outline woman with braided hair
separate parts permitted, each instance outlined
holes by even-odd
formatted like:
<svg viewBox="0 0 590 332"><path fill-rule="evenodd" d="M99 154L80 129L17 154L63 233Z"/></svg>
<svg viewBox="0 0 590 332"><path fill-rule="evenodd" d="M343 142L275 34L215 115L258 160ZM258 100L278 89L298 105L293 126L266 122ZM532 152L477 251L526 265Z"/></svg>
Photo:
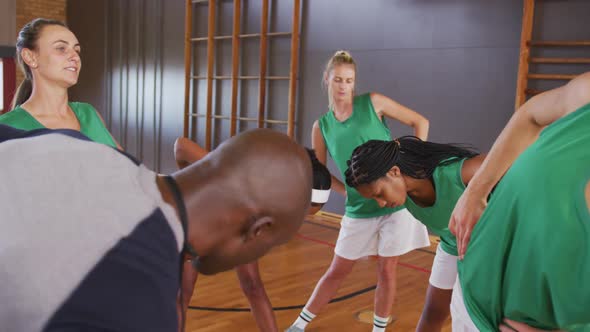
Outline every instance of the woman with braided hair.
<svg viewBox="0 0 590 332"><path fill-rule="evenodd" d="M452 291L457 275L457 248L455 236L448 230L448 221L456 203L485 157L466 146L426 142L414 136L404 136L391 141L371 140L356 148L348 162L348 168L345 173L347 185L354 188L365 198L373 199L381 206L397 206L405 204L408 211L441 238L434 261L424 308L416 331L440 331L444 322L450 314L450 306Z"/></svg>

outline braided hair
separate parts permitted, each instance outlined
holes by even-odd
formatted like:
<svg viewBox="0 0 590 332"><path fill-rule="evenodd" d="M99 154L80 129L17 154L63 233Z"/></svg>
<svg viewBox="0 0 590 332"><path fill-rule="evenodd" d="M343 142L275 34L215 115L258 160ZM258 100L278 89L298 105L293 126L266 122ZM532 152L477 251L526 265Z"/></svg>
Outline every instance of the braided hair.
<svg viewBox="0 0 590 332"><path fill-rule="evenodd" d="M468 145L452 144L443 144L424 141L414 136L403 136L391 141L370 140L354 149L351 158L347 162L348 168L345 175L347 185L354 188L364 184L368 184L386 175L393 166L398 166L403 174L418 179L430 179L437 166L452 163L457 158L469 158L479 154L474 148Z"/></svg>

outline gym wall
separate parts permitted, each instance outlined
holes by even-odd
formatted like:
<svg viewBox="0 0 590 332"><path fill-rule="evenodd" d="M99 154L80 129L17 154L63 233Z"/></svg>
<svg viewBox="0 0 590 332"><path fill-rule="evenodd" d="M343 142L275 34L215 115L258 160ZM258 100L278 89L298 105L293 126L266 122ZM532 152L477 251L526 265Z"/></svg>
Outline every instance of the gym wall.
<svg viewBox="0 0 590 332"><path fill-rule="evenodd" d="M513 112L514 106L522 12L522 0L382 0L360 1L324 0L318 1L302 0L301 34L296 137L301 144L310 146L310 133L313 122L327 110L327 97L321 86L321 75L326 61L338 49L349 49L358 63L357 92L377 91L427 116L431 123L430 140L442 142L468 142L486 152ZM172 172L175 168L172 152L173 140L182 135L184 99L184 0L68 0L68 22L82 43L84 64L79 83L72 91L72 100L91 102L102 113L116 137L128 151L144 160L147 165L162 172ZM588 39L587 18L590 14L590 2L583 0L545 0L537 8L535 36L548 39ZM289 40L276 40L269 50L269 75L288 74ZM271 9L276 20L270 24L272 31L289 31L292 0L271 0ZM287 82L270 86L267 108L275 118L287 112ZM257 80L240 87L239 112L247 116L257 108ZM240 69L243 75L258 71L257 39L244 43ZM214 109L217 114L229 114L230 80L214 83ZM242 31L256 32L258 27L259 0L244 0ZM231 71L231 41L219 41L216 58L216 75L228 75ZM219 0L217 35L231 31L232 1ZM214 124L214 146L230 136L228 120L220 120ZM207 6L203 5L194 15L200 37L206 34ZM343 199L334 193L325 209L337 213L343 213ZM411 134L411 129L389 121L393 136ZM201 66L206 61L204 44L194 49ZM203 145L203 125L197 123L196 140ZM195 103L202 110L205 96L200 89ZM276 130L286 131L282 126L274 126ZM248 125L239 125L238 130L246 129ZM329 169L337 173L332 162Z"/></svg>

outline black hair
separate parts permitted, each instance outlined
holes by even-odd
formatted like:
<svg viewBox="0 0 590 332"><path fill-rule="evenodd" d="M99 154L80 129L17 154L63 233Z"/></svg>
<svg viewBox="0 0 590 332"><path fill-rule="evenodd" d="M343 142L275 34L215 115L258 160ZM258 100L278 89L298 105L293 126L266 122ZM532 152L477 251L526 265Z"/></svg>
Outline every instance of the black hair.
<svg viewBox="0 0 590 332"><path fill-rule="evenodd" d="M414 136L403 136L391 141L371 140L355 148L351 157L347 162L348 168L345 173L346 183L351 187L357 187L364 184L368 184L384 176L394 166L398 166L403 174L418 179L431 179L436 167L453 162L455 158L469 158L479 154L476 149L468 145L460 144L443 144L424 141Z"/></svg>
<svg viewBox="0 0 590 332"><path fill-rule="evenodd" d="M314 150L306 148L312 164L313 176L313 189L326 190L331 188L331 175L329 171L324 164L319 161L316 156Z"/></svg>

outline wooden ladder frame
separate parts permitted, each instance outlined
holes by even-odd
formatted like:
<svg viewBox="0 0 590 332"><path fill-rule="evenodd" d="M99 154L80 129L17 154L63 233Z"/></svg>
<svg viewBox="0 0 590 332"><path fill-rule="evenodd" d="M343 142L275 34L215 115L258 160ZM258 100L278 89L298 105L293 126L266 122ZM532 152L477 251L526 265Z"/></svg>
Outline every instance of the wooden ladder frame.
<svg viewBox="0 0 590 332"><path fill-rule="evenodd" d="M189 138L190 121L192 117L205 118L206 141L205 146L206 150L211 150L212 123L214 119L230 120L230 136L235 136L237 129L237 120L257 122L259 128L263 128L267 124L286 124L288 128L287 133L289 137L294 138L297 79L298 65L299 61L301 0L293 0L292 30L288 32L268 32L269 0L262 0L261 27L260 33L240 34L242 0L233 0L234 6L232 35L215 36L217 0L186 0L185 29L185 88L184 111L184 126L183 135ZM267 76L268 61L267 57L268 49L268 37L291 36L291 47L289 76ZM289 80L289 92L287 120L271 119L266 119L266 85L268 80ZM241 117L237 117L237 98L238 84L239 80L259 80L258 107L258 118ZM238 75L240 50L240 40L246 38L260 38L259 76L242 76ZM231 80L231 109L230 116L217 115L213 114L212 94L213 80ZM230 76L220 76L214 74L215 41L232 39L232 71ZM206 37L192 37L194 4L204 3L208 4L208 32ZM205 113L198 113L191 110L191 90L194 80L207 80L206 107ZM206 76L195 76L192 51L194 43L207 41L207 71Z"/></svg>
<svg viewBox="0 0 590 332"><path fill-rule="evenodd" d="M544 90L532 89L528 89L528 80L570 80L577 76L572 74L553 74L531 73L529 70L530 63L547 64L590 64L590 58L567 58L551 57L547 58L543 57L530 57L532 47L558 47L562 48L567 47L586 47L590 46L590 40L586 41L536 41L532 39L534 16L536 0L523 0L523 10L522 29L520 43L519 67L517 80L515 109L518 109L526 100L528 96L532 96L544 92Z"/></svg>

